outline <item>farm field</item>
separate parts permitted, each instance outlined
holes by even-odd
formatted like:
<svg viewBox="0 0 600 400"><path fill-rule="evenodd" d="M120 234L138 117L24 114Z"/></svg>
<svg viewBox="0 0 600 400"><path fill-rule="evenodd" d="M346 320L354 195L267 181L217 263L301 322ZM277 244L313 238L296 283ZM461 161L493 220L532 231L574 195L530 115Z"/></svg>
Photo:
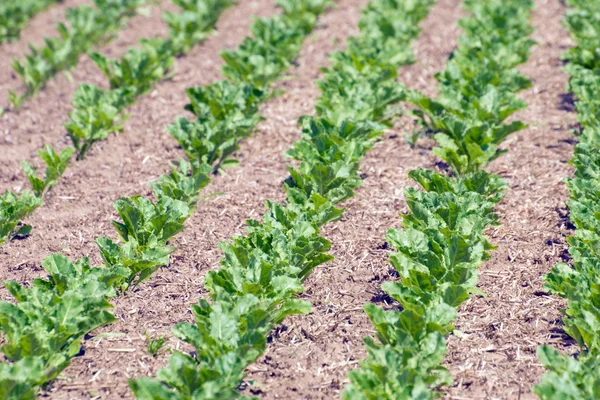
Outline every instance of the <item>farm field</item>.
<svg viewBox="0 0 600 400"><path fill-rule="evenodd" d="M578 43L564 26L569 7L594 8L577 1L535 0L529 12L524 2L505 1L523 14L521 28L536 42L499 76L494 85L519 71L524 80L478 118L487 123L512 95L523 101L493 125L527 123L497 143L507 152L466 172L460 162L434 154L444 128L432 128L412 145L407 137L432 121L420 121L402 86L435 100L440 94L436 76L463 45L458 20L469 17L471 1L347 0L293 2L269 0L221 1L164 1L136 6L107 42L84 50L67 75L59 72L17 107L9 101L9 91L23 93L24 85L11 67L11 58L24 59L30 42L40 47L45 37L56 36L55 23L64 21L66 9L104 2L64 0L35 13L13 41L0 44L0 152L0 192L21 192L31 186L20 164L24 160L42 173L46 166L36 153L47 144L58 151L74 145L64 125L74 111L73 98L83 84L96 85L107 93L128 87L110 86L106 75L86 52L92 50L107 57L122 58L143 38L175 38L162 14L205 3L222 4L189 45L177 47L148 80L128 101L118 109L123 129L109 128L79 160L76 150L65 169L36 196L41 203L7 234L27 224L32 232L0 242L0 279L32 287L36 278L47 278L41 262L52 253L74 260L89 256L89 266L105 267L95 239L105 237L121 243L112 221L127 220L116 212L113 203L123 197L144 196L155 201L164 194L150 185L171 172L171 162L184 157L202 182L192 196L170 194L166 210L183 214L158 248L172 247L168 256L155 258L147 276L131 267L125 278L105 289L115 319L90 321L91 328L71 335L65 342L75 347L58 375L33 384L29 396L18 397L19 385L12 386L9 368L16 360L6 353L11 342L6 306L0 307L0 337L4 358L0 367L0 394L6 398L95 399L201 399L247 396L268 399L384 398L417 398L418 391L448 399L551 399L563 390L574 398L593 398L594 362L598 365L599 332L578 321L580 304L570 291L544 286L545 277L559 262L570 266L580 247L566 241L577 230L594 231L566 206L570 195L577 199L577 182L568 188L564 180L576 176L571 163L581 127L594 130L594 106L575 105L585 91L568 79L583 73L566 69L562 55ZM497 214L496 226L490 212L477 214L464 225L482 226L481 232L464 235L463 253L482 253L461 263L446 255L453 267L467 265L480 274L464 289L467 296L448 305L448 291L425 333L414 341L390 340L385 349L388 361L404 347L417 348L440 332L442 358L430 357L426 367L402 366L415 373L398 385L381 382L366 373L376 362L369 358L363 339L376 336L376 328L363 308L370 302L386 311L390 321L409 310L409 300L401 306L385 282L402 282L413 264L408 261L397 271L388 260L406 250L386 236L391 227L404 231L422 215L406 202L411 187L433 196L435 191L412 180L408 172L419 169L435 171L462 186L477 174L490 174L489 189L456 189L452 194L475 199ZM177 117L212 121L229 98L217 91L194 94L186 88L218 86L237 95L223 114L239 125L213 125L230 133L238 148L220 147L216 154L184 137L191 134ZM387 43L394 52L362 70L343 58L349 42L368 55L369 42L349 39L366 36L388 7L407 18ZM182 359L196 361L198 370L232 369L230 377L202 376L214 386L197 384L196 397L187 396L158 370ZM269 24L252 28L258 16L277 25L268 51L279 52L267 78L257 73L261 65L242 57L248 38ZM552 359L540 360L540 345L553 347L567 358L580 354L582 375ZM246 232L248 218L257 220L253 240L225 253L218 245ZM206 334L196 341L183 339L171 329L183 321ZM346 164L336 170L338 181L313 171L335 164L328 157ZM164 337L166 342L156 355L149 354L148 341ZM592 180L582 154L577 178ZM569 304L560 295L571 301L572 321L563 323L561 311ZM459 236L453 229L429 226L427 232ZM265 285L266 264L282 275ZM380 98L364 87L350 91L374 78ZM9 288L1 287L0 300L16 304ZM225 341L213 340L221 330L235 332ZM200 317L199 298L207 300L205 320ZM350 371L361 371L374 380L362 381ZM414 62L397 57L412 48ZM371 4L374 18L367 19L361 10ZM341 71L349 74L342 83L331 76ZM420 4L414 16L401 8ZM223 50L241 51L241 57L223 55ZM586 309L599 325L598 309ZM496 247L483 256L486 240ZM256 304L239 293L261 297ZM488 0L499 13L503 2ZM286 206L269 205L264 219L266 199ZM402 116L387 107L401 105ZM255 259L241 257L249 247ZM493 184L496 174L507 184ZM583 67L596 72L592 60ZM236 354L235 362L220 353ZM585 64L572 55L571 64ZM309 4L301 14L297 4ZM400 395L397 386L411 388ZM593 146L594 134L584 137ZM412 212L414 220L400 218Z"/></svg>

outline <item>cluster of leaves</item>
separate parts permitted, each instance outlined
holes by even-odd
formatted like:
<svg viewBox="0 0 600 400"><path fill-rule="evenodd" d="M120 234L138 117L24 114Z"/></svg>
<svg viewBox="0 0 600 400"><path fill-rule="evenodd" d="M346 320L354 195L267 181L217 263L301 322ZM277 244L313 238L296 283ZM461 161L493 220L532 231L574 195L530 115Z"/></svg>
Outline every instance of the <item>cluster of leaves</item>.
<svg viewBox="0 0 600 400"><path fill-rule="evenodd" d="M517 97L516 92L530 86L531 82L520 73L515 67L527 59L530 47L535 43L528 37L533 29L526 18L533 5L532 1L468 1L463 3L473 16L461 20L460 25L464 32L444 71L437 74L439 96L435 100L415 91L410 93L409 98L418 108L417 112L425 131L433 133L438 146L433 152L441 158L459 175L479 170L504 152L497 147L511 134L524 128L525 124L519 121L503 124L504 120L515 112L526 107L526 103Z"/></svg>
<svg viewBox="0 0 600 400"><path fill-rule="evenodd" d="M5 343L2 350L11 363L0 364L0 393L5 394L3 398L14 399L35 396L38 387L55 378L79 351L81 337L97 327L110 323L115 317L107 311L110 298L148 279L159 267L168 265L169 255L175 248L167 243L183 229L185 220L190 216L199 200L201 191L210 181L210 174L224 165L231 155L232 137L222 135L196 140L205 144L196 146L188 161L182 159L174 163L170 174L161 176L152 186L156 202L141 196L118 199L113 206L121 219L112 222L119 236L118 242L104 236L96 240L104 265L91 268L85 258L73 264L66 258L54 255L47 258L43 265L48 273L48 280L37 280L31 289L22 288L14 282L5 283L18 304L0 303L0 330L4 333ZM259 101L266 98L260 90L251 88L248 84L239 83L239 94L230 82L205 88L195 88L188 91L192 103L186 107L199 115L199 120L229 122L238 129L244 129L246 137L259 120L258 111ZM306 308L303 303L266 298L273 307L282 306L277 322L286 315ZM308 244L299 239L296 253L300 256L310 257L312 253L306 253L310 246L328 246L325 240L314 235L316 242ZM275 279L274 285L289 292L295 292L292 280ZM127 80L128 75L115 73L115 90L121 90L120 83ZM88 98L81 97L82 103L102 94L89 87ZM306 4L314 4L316 10L324 10L322 1L308 0ZM227 382L234 390L239 380L232 377ZM36 351L22 350L22 345L36 347ZM152 349L158 351L162 344L152 343ZM237 134L232 142L236 145L240 139ZM117 69L118 65L106 63L109 67ZM301 12L297 18L309 18ZM221 97L220 89L229 95ZM132 80L128 88L138 84ZM39 348L28 343L40 343ZM241 312L245 302L240 301ZM238 107L242 103L246 105L243 109ZM228 342L218 342L225 347ZM312 9L307 6L306 14Z"/></svg>
<svg viewBox="0 0 600 400"><path fill-rule="evenodd" d="M139 96L149 91L155 83L164 78L168 73L176 56L188 51L192 46L205 39L212 30L223 11L234 2L227 0L202 0L192 1L175 1L182 9L181 13L166 13L165 18L171 27L169 39L155 38L141 40L141 47L131 47L120 60L110 59L96 52L90 54L92 59L109 80L110 89L104 90L94 85L84 84L78 87L73 100L74 109L69 115L69 120L65 126L76 150L78 159L83 159L94 143L105 139L112 133L122 131L122 124L127 117L123 114L125 109L136 101Z"/></svg>
<svg viewBox="0 0 600 400"><path fill-rule="evenodd" d="M0 3L0 44L18 39L21 31L24 28L31 18L51 5L57 2L57 0L8 0Z"/></svg>
<svg viewBox="0 0 600 400"><path fill-rule="evenodd" d="M144 4L145 0L94 0L95 8L85 5L67 10L67 24L61 22L56 26L59 33L59 38L44 38L44 45L38 48L30 44L30 54L26 56L24 60L13 59L13 69L21 77L25 90L21 95L9 91L9 99L15 108L19 108L24 100L36 95L43 86L58 73L62 71L66 72L77 64L80 55L94 45L110 40L121 27L125 18L132 16L140 5Z"/></svg>
<svg viewBox="0 0 600 400"><path fill-rule="evenodd" d="M64 172L75 149L69 147L58 153L47 144L44 149L37 152L46 165L46 170L44 179L39 178L36 171L32 165L22 161L22 167L32 187L33 192L28 190L24 190L19 193L15 193L9 190L0 196L0 244L15 237L29 234L32 226L21 224L22 219L29 215L43 203L43 195L55 185Z"/></svg>
<svg viewBox="0 0 600 400"><path fill-rule="evenodd" d="M283 9L283 14L270 18L258 18L251 27L252 36L248 36L238 48L221 52L224 62L223 73L229 80L218 81L204 87L196 87L185 90L191 103L185 108L196 116L196 120L192 122L183 117L178 118L168 129L191 160L198 165L203 164L212 165L214 173L223 168L236 165L238 161L230 157L239 148L238 143L251 134L255 126L261 119L258 110L260 103L273 95L270 90L271 85L288 68L299 52L302 43L307 34L311 32L316 23L316 16L323 12L331 0L304 0L291 2L277 1Z"/></svg>
<svg viewBox="0 0 600 400"><path fill-rule="evenodd" d="M597 250L600 237L600 151L600 60L598 47L599 21L598 9L600 2L569 0L569 4L574 7L567 11L566 24L576 42L576 46L565 53L563 57L570 62L566 69L570 76L568 90L576 96L576 107L580 124L579 139L571 164L575 166L575 177L567 180L571 198L567 203L570 210L570 218L576 229L575 234L567 239L572 260L572 266L559 262L545 278L545 290L569 300L564 319L564 331L578 342L580 351L575 358L561 354L552 347L546 346L538 348L538 356L548 371L533 391L542 399L575 399L600 397L600 255Z"/></svg>
<svg viewBox="0 0 600 400"><path fill-rule="evenodd" d="M393 68L411 58L405 58L395 64L365 66L356 64L341 52L332 57L334 65L324 72L326 77L320 84L323 91L316 117L303 117L300 121L302 137L287 154L300 163L289 167L290 176L284 185L288 200L284 205L268 200L262 221L248 220L247 236L237 236L220 246L224 256L219 270L208 272L205 285L211 300L201 299L192 309L195 323L178 323L173 329L174 335L196 348L191 355L176 351L170 359L168 366L159 371L156 379L143 378L129 382L136 396L141 399L167 399L244 398L238 390L245 368L263 353L269 332L288 315L309 313L311 305L295 297L303 290L302 283L315 267L332 259L327 253L331 244L318 233L322 225L340 219L344 210L335 207L338 203L352 196L361 182L358 171L360 160L381 135L392 114L387 107L401 99L402 89L395 88ZM247 115L239 112L254 104L253 97L265 92L263 77L267 75L256 71L248 79L240 79L241 89L237 91L222 83L210 90L223 95L214 99L207 89L196 91L188 108L198 114L198 110L214 110L213 115L232 114L241 125L247 123ZM371 24L364 24L356 41L372 48L373 44L368 38L374 36L398 35L396 40L404 40L402 50L408 54L408 47L418 31L406 38L403 26L395 20L408 12L415 12L415 17L405 19L415 26L427 13L427 5L404 8L402 2L374 1L365 13L364 20L374 20L373 13L388 19ZM202 138L195 138L190 135L180 135L182 146L192 156L197 151L213 160L228 149L217 148ZM181 121L171 129L201 134L209 129ZM335 84L345 85L338 75L344 72L358 88L340 87ZM361 111L355 120L350 110L354 107ZM237 129L236 125L223 125L228 130ZM354 98L357 93L366 94L360 99ZM289 2L290 6L297 7L299 2ZM316 4L315 0L309 0L305 4ZM246 86L254 82L258 87ZM397 30L387 29L392 24ZM359 51L357 44L352 51ZM275 68L281 63L274 61ZM212 98L208 104L203 100ZM230 99L224 104L222 98Z"/></svg>
<svg viewBox="0 0 600 400"><path fill-rule="evenodd" d="M214 27L222 11L228 7L234 4L234 0L172 0L173 3L181 8L182 12L174 13L168 12L164 14L164 19L167 23L169 27L169 36L172 42L172 54L179 55L186 53L197 44L205 40L208 34Z"/></svg>
<svg viewBox="0 0 600 400"><path fill-rule="evenodd" d="M410 213L403 215L402 228L389 230L385 239L395 251L389 260L400 276L400 281L384 283L382 289L398 303L387 309L369 303L364 308L374 326L377 340L365 338L367 355L360 368L349 373L350 382L343 394L344 399L428 399L440 397L435 389L452 383L452 377L441 364L447 351L445 337L453 331L458 307L474 293L480 293L476 287L478 280L477 267L489 258L489 251L495 249L484 234L486 228L498 224L494 207L502 199L506 184L499 176L481 171L481 167L499 155L496 145L511 132L522 127L522 123L502 125L502 120L515 110L525 106L513 93L529 83L513 68L519 63L525 61L531 41L526 37L531 31L528 20L532 2L518 0L485 0L464 2L472 14L459 22L464 31L457 48L444 71L438 74L440 97L434 101L418 93L409 93L408 98L420 107L418 113L427 127L436 133L435 137L441 147L433 150L453 167L456 178L423 169L410 171L409 176L420 185L422 191L412 188L404 191Z"/></svg>

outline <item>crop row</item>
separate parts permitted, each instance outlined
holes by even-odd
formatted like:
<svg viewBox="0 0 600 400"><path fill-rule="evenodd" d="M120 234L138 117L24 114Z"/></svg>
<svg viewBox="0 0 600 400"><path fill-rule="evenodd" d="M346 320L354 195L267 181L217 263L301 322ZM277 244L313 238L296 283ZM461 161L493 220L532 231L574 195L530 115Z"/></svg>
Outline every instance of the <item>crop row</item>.
<svg viewBox="0 0 600 400"><path fill-rule="evenodd" d="M347 49L331 56L332 66L324 71L324 78L317 83L322 93L316 104L317 117L301 117L302 136L286 154L298 162L288 168L290 175L283 185L288 199L283 205L267 199L262 221L249 220L245 236L235 236L231 241L220 243L223 256L220 269L208 272L204 283L210 299L201 299L192 308L195 323L181 322L171 329L174 335L195 349L191 354L175 351L166 367L159 371L155 379L145 378L129 381L138 399L231 399L240 397L239 389L246 367L258 359L264 351L270 331L291 314L307 314L311 308L309 303L296 297L303 289L303 282L315 267L331 260L329 241L318 234L321 227L342 217L344 211L336 206L353 195L362 182L358 172L360 161L398 114L394 105L405 98L405 92L395 80L397 67L413 61L410 45L419 33L418 23L427 13L432 1L418 2L399 0L372 0L364 11L360 24L360 35L349 40Z"/></svg>
<svg viewBox="0 0 600 400"><path fill-rule="evenodd" d="M38 152L47 167L44 180L38 177L34 168L26 162L21 163L33 190L33 194L26 190L18 194L8 191L0 197L0 244L15 237L29 234L32 226L20 224L21 220L32 212L43 203L43 195L55 185L65 170L72 155L76 152L77 160L83 159L93 144L122 129L122 124L127 117L124 113L126 108L167 74L176 56L180 56L205 39L213 29L219 17L224 10L234 3L230 0L172 0L182 10L178 13L165 13L164 17L169 26L169 39L156 38L142 40L142 47L131 47L120 60L109 59L97 53L92 53L91 57L109 79L110 89L104 90L94 85L81 84L74 95L73 109L65 126L74 148L68 147L58 154L49 146Z"/></svg>
<svg viewBox="0 0 600 400"><path fill-rule="evenodd" d="M484 234L487 228L497 224L498 217L494 212L495 205L503 198L506 184L500 176L486 172L482 168L503 153L498 147L508 135L525 127L522 122L504 123L505 119L527 105L516 96L516 92L529 86L531 82L519 73L516 66L526 60L533 42L529 39L532 29L528 22L533 1L515 0L467 0L462 3L470 15L458 22L463 30L458 46L443 71L437 74L439 97L431 98L415 91L409 92L408 100L417 106L416 114L423 126L423 133L432 135L438 145L432 151L450 167L449 175L423 169L412 170L409 175L423 190L411 188L404 191L410 213L402 215L402 229L389 229L385 239L395 251L389 260L401 279L384 283L381 289L397 302L386 309L371 303L364 306L376 332L376 338L365 337L367 356L359 368L349 373L350 383L343 394L344 399L426 399L439 397L438 387L452 384L452 376L441 364L447 351L445 337L453 332L458 308L473 294L479 294L477 267L490 258L489 252L495 248Z"/></svg>
<svg viewBox="0 0 600 400"><path fill-rule="evenodd" d="M44 87L47 82L60 72L66 72L77 64L80 55L84 53L93 46L110 41L122 27L125 20L133 16L139 7L144 4L146 0L94 0L95 7L84 5L74 8L67 9L66 16L67 24L60 22L56 25L60 37L54 38L45 38L43 46L37 48L30 44L30 54L26 55L24 61L13 58L13 69L21 78L25 91L20 95L9 90L9 101L15 108L19 108L25 99L35 96Z"/></svg>
<svg viewBox="0 0 600 400"><path fill-rule="evenodd" d="M579 350L575 357L561 354L549 345L538 348L538 356L548 371L533 390L541 399L585 399L600 398L600 254L598 245L600 241L600 56L600 1L567 0L572 7L567 10L565 24L577 45L564 54L563 58L568 61L566 72L570 75L568 90L576 97L577 118L581 128L576 131L579 141L575 148L575 153L571 163L575 168L575 177L567 180L571 200L567 202L570 212L570 220L576 229L575 234L567 239L572 260L571 265L559 263L545 277L544 290L568 300L563 320L565 332L577 342Z"/></svg>
<svg viewBox="0 0 600 400"><path fill-rule="evenodd" d="M21 31L27 24L31 18L51 5L57 2L57 0L7 0L0 3L0 44L18 39Z"/></svg>
<svg viewBox="0 0 600 400"><path fill-rule="evenodd" d="M177 138L178 127L186 121L190 129L185 132L192 147L185 148L188 159L175 163L170 174L161 176L152 186L156 201L140 196L119 199L113 204L121 220L112 222L119 236L119 243L105 237L96 239L104 265L91 267L86 257L74 263L62 255L49 255L42 264L48 275L46 279L36 279L29 288L12 281L4 284L17 303L0 302L0 330L4 335L3 353L10 362L0 364L0 397L8 399L35 398L38 388L57 377L79 352L84 335L101 326L111 323L116 318L107 310L111 307L109 300L147 279L160 267L168 265L169 254L176 249L167 242L184 228L184 222L192 213L200 197L200 192L210 181L211 174L231 163L229 159L241 140L249 135L260 120L258 105L272 94L270 86L289 66L298 53L305 37L314 28L318 14L322 13L330 1L310 0L295 1L279 0L284 14L268 19L257 19L252 28L253 37L247 38L236 50L223 52L226 66L222 70L230 79L202 88L188 89L191 104L187 108L195 113L198 119L193 123L182 117L170 129ZM190 17L191 24L198 21Z"/></svg>

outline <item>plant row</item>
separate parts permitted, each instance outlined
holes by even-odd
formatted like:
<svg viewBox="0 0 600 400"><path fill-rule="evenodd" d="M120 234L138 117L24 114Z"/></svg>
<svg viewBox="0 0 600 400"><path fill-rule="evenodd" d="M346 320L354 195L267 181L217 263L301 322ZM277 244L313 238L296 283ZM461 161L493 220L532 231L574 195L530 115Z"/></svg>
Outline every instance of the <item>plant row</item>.
<svg viewBox="0 0 600 400"><path fill-rule="evenodd" d="M97 53L91 53L92 58L109 79L110 89L104 90L94 85L84 84L79 86L74 96L73 103L74 110L69 114L69 120L65 126L74 146L63 150L59 156L48 146L38 153L48 167L45 180L38 178L33 168L26 162L21 163L35 192L24 191L19 194L9 191L0 197L0 244L15 237L29 234L32 226L20 224L22 220L43 203L43 194L55 185L67 166L71 156L76 153L77 159L83 159L93 144L122 129L122 124L127 117L124 113L126 107L134 103L139 96L151 89L153 85L164 77L173 63L174 57L189 51L193 46L204 40L213 28L222 12L234 2L230 0L173 0L182 10L178 13L165 13L164 17L169 26L169 39L156 38L142 40L142 48L131 47L120 60L109 59Z"/></svg>
<svg viewBox="0 0 600 400"><path fill-rule="evenodd" d="M0 43L10 42L18 39L21 31L34 16L59 0L5 0L0 5Z"/></svg>
<svg viewBox="0 0 600 400"><path fill-rule="evenodd" d="M220 269L208 272L204 283L210 299L201 299L191 308L195 323L181 322L172 328L173 334L194 349L191 353L175 351L166 367L159 371L155 379L145 378L130 381L130 385L138 399L222 399L245 398L240 391L246 367L257 360L264 351L272 329L289 315L310 313L311 305L297 297L303 290L303 282L315 267L331 260L332 256L326 253L332 244L318 234L322 225L341 219L344 211L336 206L352 196L362 182L358 172L360 161L399 112L392 106L405 98L405 92L395 80L397 68L413 60L410 45L419 33L418 23L427 13L432 2L415 2L399 0L373 0L364 11L360 24L360 35L349 40L347 49L331 56L332 66L324 71L324 78L317 83L323 93L316 103L317 117L301 117L302 136L286 154L296 161L283 185L288 199L282 204L267 200L263 220L248 220L245 236L234 236L231 241L220 243L223 256Z"/></svg>
<svg viewBox="0 0 600 400"><path fill-rule="evenodd" d="M562 56L568 63L565 71L570 75L568 89L576 98L577 117L580 127L576 132L579 140L571 163L575 168L575 177L566 181L570 194L570 199L567 203L570 211L570 220L576 229L573 236L568 237L569 251L572 258L571 265L559 263L544 278L544 290L567 299L567 307L563 312L564 331L578 343L579 350L575 357L563 355L551 346L543 346L538 349L538 356L548 371L533 390L541 399L591 399L600 397L600 254L598 244L600 240L600 38L600 1L570 0L566 2L573 7L567 10L565 24L577 44Z"/></svg>
<svg viewBox="0 0 600 400"><path fill-rule="evenodd" d="M252 28L253 38L248 38L236 50L223 52L227 62L223 72L233 80L219 82L204 88L195 88L188 91L191 104L185 107L194 111L198 119L190 124L196 128L188 136L194 144L193 152L187 150L188 160L182 159L175 163L170 174L161 176L152 186L155 200L140 196L119 199L113 204L121 220L112 222L119 236L119 242L103 236L96 240L104 265L92 267L86 257L74 262L61 255L50 255L42 264L48 275L46 279L36 279L29 288L12 281L4 283L16 303L0 302L0 328L5 338L1 349L8 361L0 365L0 397L8 399L34 398L39 388L56 378L80 351L82 338L98 327L111 323L116 317L109 311L111 299L147 279L159 268L169 264L169 254L176 249L167 242L184 229L184 222L190 216L199 200L201 190L211 181L211 174L226 166L240 140L248 136L259 121L258 104L269 96L271 85L285 70L297 55L303 40L314 27L319 13L323 12L329 1L308 0L296 1L279 0L284 14L268 19L257 19ZM185 118L181 118L171 129L175 131Z"/></svg>
<svg viewBox="0 0 600 400"><path fill-rule="evenodd" d="M123 26L125 20L134 15L139 7L144 4L146 0L94 0L95 7L84 5L73 8L67 9L66 15L67 23L60 22L56 25L60 36L56 38L44 38L44 45L37 48L30 44L30 54L26 55L23 61L13 58L13 69L21 79L24 87L24 92L20 95L9 90L9 101L15 108L19 108L25 99L35 96L44 85L61 71L66 73L77 64L79 57L93 46L110 41Z"/></svg>
<svg viewBox="0 0 600 400"><path fill-rule="evenodd" d="M533 30L528 21L533 1L513 0L466 0L462 4L470 13L458 23L463 30L458 46L443 71L436 75L439 96L431 99L418 92L410 92L408 98L417 108L416 113L426 134L431 134L438 144L432 151L450 167L449 175L419 168L408 175L419 185L421 190L411 188L405 191L409 212L402 216L401 229L389 229L385 239L394 250L390 260L401 280L385 282L381 289L395 301L386 308L370 303L364 307L376 331L376 338L365 337L367 356L358 369L349 373L350 382L343 394L344 399L429 399L441 396L435 389L452 384L452 376L441 364L447 351L445 337L453 332L458 308L473 294L482 294L477 288L477 267L490 258L489 252L495 248L484 234L487 228L498 224L494 208L504 195L506 184L501 177L482 171L483 167L503 153L498 147L509 134L525 127L521 122L504 123L505 118L527 105L516 97L516 92L529 86L530 82L517 71L516 66L526 61L532 42L528 37Z"/></svg>

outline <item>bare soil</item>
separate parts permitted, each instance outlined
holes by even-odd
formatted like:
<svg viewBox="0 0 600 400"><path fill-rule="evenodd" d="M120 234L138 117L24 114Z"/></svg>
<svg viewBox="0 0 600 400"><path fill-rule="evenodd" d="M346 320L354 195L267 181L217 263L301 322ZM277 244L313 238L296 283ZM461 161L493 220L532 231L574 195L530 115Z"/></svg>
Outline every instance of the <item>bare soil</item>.
<svg viewBox="0 0 600 400"><path fill-rule="evenodd" d="M491 261L481 267L480 287L488 296L472 298L461 308L457 325L463 337L450 336L447 366L455 377L455 386L444 391L447 399L503 399L532 398L530 388L544 371L533 354L539 344L569 345L560 334L559 315L561 300L543 294L541 276L566 257L565 237L569 232L565 201L568 195L562 180L573 172L566 162L572 156L574 112L564 93L565 77L558 57L570 43L559 22L565 12L559 0L538 0L533 22L538 43L522 72L533 80L533 87L521 94L530 106L516 117L530 124L528 130L515 134L505 146L509 151L488 168L506 178L510 187L498 210L503 225L488 232L498 248ZM113 302L117 322L95 332L84 343L84 352L43 395L53 399L101 399L132 398L126 380L154 373L167 362L167 352L153 358L145 351L145 331L154 337L167 334L169 348L181 348L182 344L170 335L170 327L181 320L191 321L189 306L205 295L203 285L206 272L219 266L218 242L242 233L246 218L260 218L265 199L283 200L282 182L287 176L285 152L299 137L298 116L314 113L314 103L320 93L314 84L331 51L342 47L347 37L356 33L361 8L368 0L339 0L336 7L321 17L316 31L307 39L299 58L280 86L286 93L265 103L260 113L266 118L253 137L244 142L238 155L241 165L214 179L206 193L222 193L201 203L173 244L178 247L169 267L160 269L151 279ZM374 334L362 307L367 302L385 302L380 287L384 280L395 279L387 260L390 251L385 241L385 231L400 224L399 214L407 211L402 190L412 185L406 173L417 167L439 168L428 140L411 149L403 137L415 127L411 116L406 116L372 149L362 163L364 184L347 204L344 220L326 226L322 232L333 244L334 261L317 268L305 284L307 290L301 297L314 304L311 315L289 318L274 334L265 355L249 369L248 379L256 382L244 392L268 399L336 399L347 382L346 374L365 356L361 338ZM277 12L272 0L243 1L224 13L217 27L217 34L176 62L174 79L163 82L132 106L124 132L94 147L86 160L73 163L38 211L26 221L34 226L32 237L5 244L0 250L0 280L11 279L26 283L43 274L40 263L47 254L58 252L74 258L88 255L96 265L101 261L93 241L98 236L116 236L110 222L115 216L111 203L122 196L151 193L147 183L168 170L169 161L184 155L164 129L176 116L184 115L185 88L221 80L219 51L236 46L247 33L252 15L272 15ZM85 55L73 72L73 84L60 76L20 111L7 113L0 120L0 189L18 189L25 184L17 162L35 160L35 152L45 142L61 147L69 144L62 123L66 118L72 94L80 81L106 85L106 79ZM421 25L424 30L414 46L417 63L400 69L400 82L434 96L436 84L433 74L442 69L461 32L455 23L464 13L458 0L439 0ZM116 40L100 51L117 56L140 38L167 32L158 12L168 6L164 1L154 8L150 18L135 17ZM4 69L4 54L16 54L27 41L37 41L64 11L62 5L38 16L19 42L0 48L0 91L15 87L15 81ZM0 298L9 299L2 288Z"/></svg>

